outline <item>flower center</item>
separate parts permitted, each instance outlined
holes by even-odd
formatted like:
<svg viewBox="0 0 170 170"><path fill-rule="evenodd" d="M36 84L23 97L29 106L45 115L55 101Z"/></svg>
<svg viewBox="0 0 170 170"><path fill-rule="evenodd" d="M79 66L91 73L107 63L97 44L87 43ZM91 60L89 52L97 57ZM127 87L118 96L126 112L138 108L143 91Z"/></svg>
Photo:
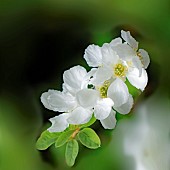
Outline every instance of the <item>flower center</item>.
<svg viewBox="0 0 170 170"><path fill-rule="evenodd" d="M110 82L109 81L105 81L104 83L99 89L100 94L101 98L106 98L107 96L107 91L110 84Z"/></svg>
<svg viewBox="0 0 170 170"><path fill-rule="evenodd" d="M118 64L116 64L114 68L114 74L119 77L124 77L126 74L127 70L127 66L124 65L120 63Z"/></svg>

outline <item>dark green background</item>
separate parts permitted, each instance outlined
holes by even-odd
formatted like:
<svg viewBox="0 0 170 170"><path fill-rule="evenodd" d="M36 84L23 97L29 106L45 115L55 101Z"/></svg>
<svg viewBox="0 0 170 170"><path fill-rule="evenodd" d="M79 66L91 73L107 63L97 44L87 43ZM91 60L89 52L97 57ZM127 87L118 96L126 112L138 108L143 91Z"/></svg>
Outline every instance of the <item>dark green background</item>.
<svg viewBox="0 0 170 170"><path fill-rule="evenodd" d="M122 29L131 31L132 35L140 42L140 47L145 49L150 53L151 63L148 69L149 78L149 82L145 91L139 99L141 101L151 97L157 90L167 94L169 98L170 75L170 1L166 0L145 0L141 1L129 0L107 0L103 1L95 0L20 0L0 0L0 170L39 170L70 169L65 165L64 154L64 148L58 149L57 150L53 147L46 151L37 151L35 147L35 143L42 130L44 125L48 122L48 118L55 116L56 113L46 110L40 102L40 95L48 89L61 89L62 77L63 71L75 65L80 64L88 68L82 57L85 49L90 44L95 44L102 45L102 43L111 41L115 37L120 36L120 30ZM97 150L88 150L82 146L75 166L71 169L80 170L91 170L95 169L102 170L124 170L127 162L131 162L131 159L123 155L122 141L115 137L123 134L117 128L113 131L103 130L99 124L95 124L94 128L102 139L102 147Z"/></svg>

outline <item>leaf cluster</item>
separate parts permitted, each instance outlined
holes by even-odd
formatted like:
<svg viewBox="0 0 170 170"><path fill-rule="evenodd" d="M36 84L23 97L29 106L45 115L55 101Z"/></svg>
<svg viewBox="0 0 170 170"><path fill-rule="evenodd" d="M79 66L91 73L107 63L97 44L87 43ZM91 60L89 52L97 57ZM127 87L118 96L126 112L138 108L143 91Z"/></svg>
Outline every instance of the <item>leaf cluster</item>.
<svg viewBox="0 0 170 170"><path fill-rule="evenodd" d="M45 130L38 139L36 143L36 148L39 150L44 150L51 146L54 143L56 148L66 145L65 153L65 157L67 165L69 166L73 166L75 163L76 157L78 156L79 148L79 143L90 149L96 149L100 147L101 143L99 136L96 133L93 129L89 128L96 120L93 116L90 121L87 123L79 126L77 125L70 125L65 131L61 132L50 133L48 130Z"/></svg>

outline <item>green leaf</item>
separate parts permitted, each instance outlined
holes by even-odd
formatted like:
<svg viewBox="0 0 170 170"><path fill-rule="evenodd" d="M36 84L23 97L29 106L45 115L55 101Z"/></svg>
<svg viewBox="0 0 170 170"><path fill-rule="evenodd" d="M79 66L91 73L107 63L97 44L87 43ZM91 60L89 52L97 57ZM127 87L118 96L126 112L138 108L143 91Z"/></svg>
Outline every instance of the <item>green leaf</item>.
<svg viewBox="0 0 170 170"><path fill-rule="evenodd" d="M78 137L81 143L88 148L93 149L98 149L96 148L100 147L101 142L100 139L93 129L89 128L86 128L82 130L78 133Z"/></svg>
<svg viewBox="0 0 170 170"><path fill-rule="evenodd" d="M36 148L39 150L44 150L46 149L54 143L61 133L61 132L50 133L48 130L44 130L46 131L42 132L41 136L39 137L36 143Z"/></svg>
<svg viewBox="0 0 170 170"><path fill-rule="evenodd" d="M68 166L73 166L75 162L75 160L78 154L79 149L78 142L74 139L73 139L69 141L66 146L65 156L66 162Z"/></svg>
<svg viewBox="0 0 170 170"><path fill-rule="evenodd" d="M97 119L93 116L95 115L93 115L89 122L85 123L87 124L83 124L79 127L82 128L83 128L91 126L96 120Z"/></svg>
<svg viewBox="0 0 170 170"><path fill-rule="evenodd" d="M55 146L56 147L60 147L66 143L74 132L76 130L71 130L64 132L60 135L56 141Z"/></svg>
<svg viewBox="0 0 170 170"><path fill-rule="evenodd" d="M128 88L130 94L135 98L137 98L141 93L141 91L132 85L128 80L127 78L125 82Z"/></svg>

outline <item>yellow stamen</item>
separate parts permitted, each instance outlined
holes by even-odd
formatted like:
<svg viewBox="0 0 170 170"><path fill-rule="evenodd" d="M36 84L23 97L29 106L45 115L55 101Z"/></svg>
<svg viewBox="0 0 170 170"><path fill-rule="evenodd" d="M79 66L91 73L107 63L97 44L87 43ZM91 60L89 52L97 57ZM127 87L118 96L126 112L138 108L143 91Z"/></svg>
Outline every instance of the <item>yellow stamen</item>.
<svg viewBox="0 0 170 170"><path fill-rule="evenodd" d="M124 77L126 74L127 70L127 66L124 65L120 63L118 64L116 64L114 68L114 74L119 77Z"/></svg>
<svg viewBox="0 0 170 170"><path fill-rule="evenodd" d="M100 95L102 98L106 98L107 96L107 91L110 84L110 82L109 81L105 81L103 85L100 87L99 88Z"/></svg>

